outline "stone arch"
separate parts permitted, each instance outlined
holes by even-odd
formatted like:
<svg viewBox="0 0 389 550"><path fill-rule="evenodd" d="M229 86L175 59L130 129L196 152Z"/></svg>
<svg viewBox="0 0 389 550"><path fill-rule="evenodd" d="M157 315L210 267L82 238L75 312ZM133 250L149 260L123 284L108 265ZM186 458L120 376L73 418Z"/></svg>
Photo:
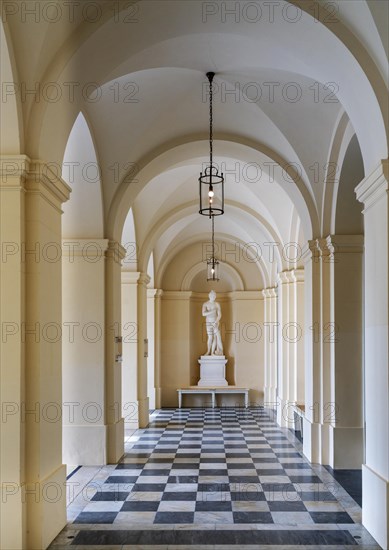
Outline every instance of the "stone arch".
<svg viewBox="0 0 389 550"><path fill-rule="evenodd" d="M2 19L0 22L0 59L1 70L2 88L1 125L0 143L2 154L12 155L21 154L24 150L23 120L22 116L19 93L17 93L18 81L17 71L14 60L11 41L7 34L7 29Z"/></svg>
<svg viewBox="0 0 389 550"><path fill-rule="evenodd" d="M108 232L112 239L121 232L125 217L137 195L150 179L173 164L187 161L193 154L198 155L199 139L195 136L187 136L166 144L163 148L148 155L137 164L135 172L133 168L124 176L112 203L108 214L107 227ZM319 225L317 211L310 191L300 176L292 166L275 151L265 146L243 138L239 136L223 135L220 139L231 144L242 145L262 154L283 169L294 183L292 186L280 181L281 186L295 204L301 218L305 234L309 236L318 235Z"/></svg>
<svg viewBox="0 0 389 550"><path fill-rule="evenodd" d="M80 112L74 123L67 142L62 163L62 177L72 188L71 198L63 207L63 235L68 238L103 238L104 234L103 200L101 182L100 167L92 134L84 114Z"/></svg>

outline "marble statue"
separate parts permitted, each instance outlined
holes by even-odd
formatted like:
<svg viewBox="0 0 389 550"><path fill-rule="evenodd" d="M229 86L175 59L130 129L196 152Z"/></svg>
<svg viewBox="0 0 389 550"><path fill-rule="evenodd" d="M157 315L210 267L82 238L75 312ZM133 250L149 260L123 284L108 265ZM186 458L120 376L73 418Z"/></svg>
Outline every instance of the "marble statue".
<svg viewBox="0 0 389 550"><path fill-rule="evenodd" d="M209 301L205 302L202 307L202 314L206 319L206 329L208 338L207 345L207 351L205 355L219 356L223 356L223 347L219 325L221 317L221 308L219 303L215 301L216 299L216 292L212 289L209 294Z"/></svg>

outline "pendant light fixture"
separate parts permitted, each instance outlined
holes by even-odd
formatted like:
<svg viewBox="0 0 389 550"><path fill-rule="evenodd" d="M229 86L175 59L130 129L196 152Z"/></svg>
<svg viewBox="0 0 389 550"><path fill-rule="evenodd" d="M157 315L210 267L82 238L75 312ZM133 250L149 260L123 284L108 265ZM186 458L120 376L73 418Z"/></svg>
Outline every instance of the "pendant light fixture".
<svg viewBox="0 0 389 550"><path fill-rule="evenodd" d="M210 104L209 113L209 162L204 171L200 173L199 182L200 205L199 210L199 214L210 217L217 216L224 214L224 178L223 173L219 173L218 168L213 163L213 80L215 73L209 71L206 75L209 81L210 88L209 91Z"/></svg>
<svg viewBox="0 0 389 550"><path fill-rule="evenodd" d="M207 261L207 281L219 281L219 261L216 259L215 254L214 230L214 216L211 217L212 225L212 255Z"/></svg>

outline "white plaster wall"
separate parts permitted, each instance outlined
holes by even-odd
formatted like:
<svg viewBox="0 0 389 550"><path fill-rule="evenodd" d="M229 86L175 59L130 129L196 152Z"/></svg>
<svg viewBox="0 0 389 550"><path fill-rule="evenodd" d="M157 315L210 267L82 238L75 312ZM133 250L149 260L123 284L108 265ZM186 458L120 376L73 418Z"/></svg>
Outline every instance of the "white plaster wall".
<svg viewBox="0 0 389 550"><path fill-rule="evenodd" d="M147 394L149 398L149 405L150 409L155 409L156 398L155 389L155 305L154 301L155 289L147 289L147 330L148 346L147 369Z"/></svg>
<svg viewBox="0 0 389 550"><path fill-rule="evenodd" d="M138 297L137 286L138 274L134 273L134 279L123 278L126 277L131 277L132 273L122 272L122 329L123 339L122 348L123 352L122 373L122 412L126 428L137 428L139 419L137 402L138 396L137 388L138 374L137 368L138 362L138 339L139 335L138 324Z"/></svg>
<svg viewBox="0 0 389 550"><path fill-rule="evenodd" d="M62 264L62 316L63 332L62 345L63 367L62 373L64 410L63 421L63 461L68 464L97 465L106 463L106 435L104 423L105 406L104 399L104 376L105 364L104 360L105 302L105 293L104 254L96 262L86 256L64 254Z"/></svg>

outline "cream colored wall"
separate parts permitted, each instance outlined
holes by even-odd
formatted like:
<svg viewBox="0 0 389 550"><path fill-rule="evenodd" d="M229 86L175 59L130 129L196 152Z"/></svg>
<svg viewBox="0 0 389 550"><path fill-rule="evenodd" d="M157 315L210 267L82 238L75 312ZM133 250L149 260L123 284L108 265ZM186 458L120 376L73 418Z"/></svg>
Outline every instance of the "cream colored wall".
<svg viewBox="0 0 389 550"><path fill-rule="evenodd" d="M190 301L190 332L191 336L190 343L190 385L197 385L199 378L199 365L197 361L199 357L205 353L207 345L206 333L204 321L204 317L202 317L202 303L205 301L204 298L193 292Z"/></svg>
<svg viewBox="0 0 389 550"><path fill-rule="evenodd" d="M23 179L24 163L22 158L20 171L12 176L0 179L1 198L0 203L0 224L3 253L1 265L1 301L2 343L0 350L1 386L0 384L1 399L3 406L3 420L0 432L1 450L1 459L0 476L3 497L0 504L1 509L0 516L1 525L0 534L0 547L15 550L26 547L26 504L21 497L24 493L26 444L25 443L25 424L22 420L21 408L25 398L25 346L19 332L25 320L25 264L21 263L20 248L25 239L25 194L23 190ZM1 174L6 169L1 164Z"/></svg>
<svg viewBox="0 0 389 550"><path fill-rule="evenodd" d="M105 370L104 351L105 347L104 336L106 328L105 321L105 252L108 246L108 240L98 239L79 240L64 239L63 244L62 271L62 322L63 326L62 349L63 366L62 371L63 393L63 402L69 404L64 407L63 424L63 460L66 464L89 465L101 465L107 462L104 387Z"/></svg>
<svg viewBox="0 0 389 550"><path fill-rule="evenodd" d="M249 398L250 404L254 406L264 403L264 335L263 324L264 318L263 295L258 291L247 291L245 292L232 292L229 297L232 305L232 321L233 325L230 330L236 329L236 333L232 335L231 349L234 354L234 378L236 386L241 387L246 387L250 389ZM229 400L238 401L231 396ZM229 373L230 379L232 379L232 373Z"/></svg>
<svg viewBox="0 0 389 550"><path fill-rule="evenodd" d="M162 296L161 351L161 373L162 407L177 407L177 388L196 385L199 379L198 359L206 350L206 335L204 321L201 313L202 305L208 298L207 293L182 292L165 291ZM221 330L225 354L228 361L226 369L226 377L230 385L250 388L250 400L252 404L263 403L264 384L263 345L263 300L261 292L243 291L221 294L216 297L222 308ZM242 405L239 396L220 396L218 404L222 406L235 406ZM185 396L185 405L202 406L205 402L203 396Z"/></svg>
<svg viewBox="0 0 389 550"><path fill-rule="evenodd" d="M122 272L122 324L123 338L122 349L123 353L122 372L122 412L125 423L125 427L134 429L138 428L138 419L139 419L137 402L138 358L138 334L137 287L139 276L139 272Z"/></svg>
<svg viewBox="0 0 389 550"><path fill-rule="evenodd" d="M190 330L190 292L184 292L164 291L161 301L161 372L160 376L161 398L161 403L162 407L177 406L177 388L184 387L190 385L190 343L191 339Z"/></svg>
<svg viewBox="0 0 389 550"><path fill-rule="evenodd" d="M127 428L147 427L149 419L149 406L147 380L147 363L146 350L147 328L147 285L151 279L145 274L138 272L121 271L122 303L123 356L122 371L122 409L125 422Z"/></svg>
<svg viewBox="0 0 389 550"><path fill-rule="evenodd" d="M122 373L121 364L116 359L122 352L122 344L116 341L116 337L121 336L121 264L126 252L117 241L109 241L105 264L105 321L108 329L105 333L105 398L107 433L107 461L111 464L118 462L124 453L124 420L122 416L121 405Z"/></svg>
<svg viewBox="0 0 389 550"><path fill-rule="evenodd" d="M147 369L147 393L149 400L149 405L150 409L156 409L155 376L155 297L157 290L155 289L147 289L147 332L148 346Z"/></svg>

